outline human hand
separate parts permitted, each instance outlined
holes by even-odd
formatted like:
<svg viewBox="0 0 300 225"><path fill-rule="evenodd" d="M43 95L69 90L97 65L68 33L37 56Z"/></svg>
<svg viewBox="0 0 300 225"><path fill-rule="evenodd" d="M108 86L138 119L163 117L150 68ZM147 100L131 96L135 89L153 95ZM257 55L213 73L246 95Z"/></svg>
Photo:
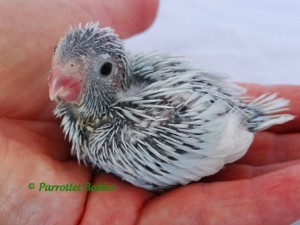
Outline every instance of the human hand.
<svg viewBox="0 0 300 225"><path fill-rule="evenodd" d="M31 2L10 1L2 3L0 16L3 22L0 26L1 35L0 44L2 51L0 58L0 115L0 150L0 221L5 224L101 224L175 224L288 224L300 218L300 180L299 176L300 166L300 131L299 118L287 124L257 135L253 144L247 155L234 164L228 166L217 175L207 178L205 182L200 182L181 187L159 195L135 187L111 175L102 173L92 176L91 170L77 163L70 155L70 146L64 141L58 120L53 119L52 112L54 105L48 98L47 78L51 63L53 48L70 24L99 20L103 26L110 25L124 38L147 27L154 17L156 5L155 1L101 1L97 4L92 1L73 1L69 3L57 0L50 3L38 2ZM36 184L43 182L48 184L85 183L92 180L93 184L102 183L113 184L116 188L114 192L38 192L37 187L33 190L28 190L27 185L32 182ZM300 88L296 86L277 86L265 87L254 85L246 85L255 97L262 92L279 92L280 96L291 99L291 113L299 117L300 113ZM18 17L7 18L12 12ZM126 2L131 5L125 7Z"/></svg>
<svg viewBox="0 0 300 225"><path fill-rule="evenodd" d="M88 197L89 193L84 191L70 192L38 192L38 185L41 181L51 185L78 184L83 184L91 180L92 174L90 169L77 163L70 155L70 145L63 139L63 135L58 122L52 114L55 104L50 102L48 94L47 78L49 74L54 47L70 25L99 20L102 26L112 26L123 39L147 28L152 22L155 16L157 8L157 1L139 0L117 0L111 1L75 0L34 1L13 0L13 1L0 1L0 47L1 51L0 58L0 171L0 224L78 224L84 216L85 220L86 203L90 205L94 196ZM137 205L131 203L129 198L124 211L114 218L122 219L122 224L132 224L132 216L134 210L138 211ZM103 211L97 212L99 206L96 201L94 207L89 207L88 211L94 209L96 218L91 224L104 223ZM107 194L124 202L127 195L117 186L115 192ZM135 194L141 193L144 200L153 194L136 188ZM31 191L27 187L30 183L34 183L36 187ZM118 206L107 204L106 208L113 208Z"/></svg>

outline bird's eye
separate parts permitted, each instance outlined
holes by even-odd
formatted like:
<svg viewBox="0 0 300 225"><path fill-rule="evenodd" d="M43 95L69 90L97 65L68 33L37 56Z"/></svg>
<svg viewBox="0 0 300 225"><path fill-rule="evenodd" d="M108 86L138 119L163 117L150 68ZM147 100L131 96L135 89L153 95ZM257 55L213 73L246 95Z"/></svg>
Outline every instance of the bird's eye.
<svg viewBox="0 0 300 225"><path fill-rule="evenodd" d="M104 62L100 67L100 70L99 71L100 75L105 76L109 76L111 73L113 69L113 64L109 61Z"/></svg>

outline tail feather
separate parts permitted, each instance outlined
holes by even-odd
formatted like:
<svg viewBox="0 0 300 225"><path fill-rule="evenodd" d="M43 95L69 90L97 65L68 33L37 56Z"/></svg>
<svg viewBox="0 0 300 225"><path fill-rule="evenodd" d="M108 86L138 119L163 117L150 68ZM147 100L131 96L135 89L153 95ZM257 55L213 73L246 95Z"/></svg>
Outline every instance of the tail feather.
<svg viewBox="0 0 300 225"><path fill-rule="evenodd" d="M247 105L248 110L252 112L251 114L253 115L248 122L249 124L249 130L253 132L264 130L274 125L278 124L282 124L294 119L294 116L289 114L276 114L289 110L289 100L281 98L276 98L278 94L264 94L253 100L248 106Z"/></svg>

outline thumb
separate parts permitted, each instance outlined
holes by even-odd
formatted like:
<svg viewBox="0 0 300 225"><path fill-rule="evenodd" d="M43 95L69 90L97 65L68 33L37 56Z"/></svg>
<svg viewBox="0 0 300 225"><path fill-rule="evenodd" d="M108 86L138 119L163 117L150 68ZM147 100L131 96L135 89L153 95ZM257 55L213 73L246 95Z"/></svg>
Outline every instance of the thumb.
<svg viewBox="0 0 300 225"><path fill-rule="evenodd" d="M127 37L144 30L149 27L152 23L156 15L158 6L158 0L113 0L109 1L103 0L94 1L78 0L78 4L95 20L99 20L106 26L112 26L122 38Z"/></svg>

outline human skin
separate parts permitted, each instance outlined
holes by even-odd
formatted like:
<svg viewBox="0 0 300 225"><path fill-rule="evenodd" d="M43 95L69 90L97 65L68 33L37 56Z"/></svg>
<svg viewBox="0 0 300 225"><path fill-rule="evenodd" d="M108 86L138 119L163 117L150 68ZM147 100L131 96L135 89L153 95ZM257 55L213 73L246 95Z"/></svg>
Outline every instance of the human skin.
<svg viewBox="0 0 300 225"><path fill-rule="evenodd" d="M0 5L0 175L0 218L1 224L165 224L289 224L300 218L300 86L290 85L264 86L253 84L242 84L248 88L249 95L256 96L266 92L277 92L279 96L292 100L289 112L298 117L293 121L257 134L251 148L245 156L234 164L227 165L221 172L202 181L174 189L159 195L133 186L114 176L101 172L93 175L91 169L78 163L70 154L70 146L64 138L60 126L60 121L54 118L52 112L56 104L49 100L47 82L54 46L70 25L99 20L102 26L112 26L123 39L147 28L153 21L157 8L157 2L153 0L115 0L111 1L97 0L54 0L50 2L31 0L26 1L16 0L7 1L1 0ZM83 184L87 182L113 184L115 188L114 192L87 192L83 191L71 192L54 192L38 191L38 185L41 181L50 184ZM32 181L37 186L31 191L27 187Z"/></svg>

